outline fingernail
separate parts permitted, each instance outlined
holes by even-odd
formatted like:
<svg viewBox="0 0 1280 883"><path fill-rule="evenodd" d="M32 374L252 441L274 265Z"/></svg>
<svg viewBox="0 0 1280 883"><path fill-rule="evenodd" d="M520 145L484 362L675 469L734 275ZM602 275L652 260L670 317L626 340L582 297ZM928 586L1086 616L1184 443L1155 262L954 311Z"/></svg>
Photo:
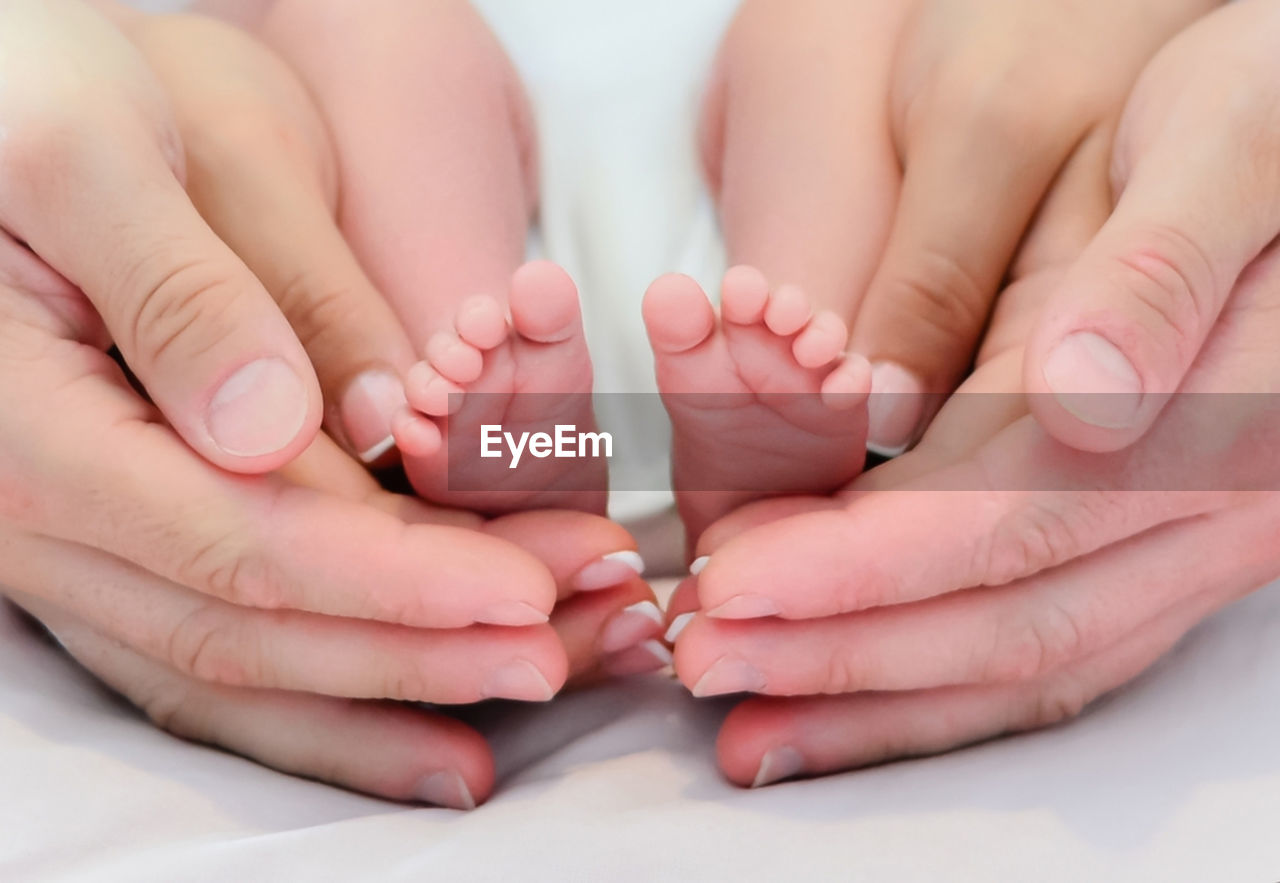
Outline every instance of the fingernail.
<svg viewBox="0 0 1280 883"><path fill-rule="evenodd" d="M745 692L759 692L764 689L766 682L764 676L754 667L743 660L730 657L724 657L717 661L705 672L692 689L692 694L699 698Z"/></svg>
<svg viewBox="0 0 1280 883"><path fill-rule="evenodd" d="M506 664L490 673L486 679L482 691L483 698L499 698L535 702L546 702L554 696L555 692L539 669L527 660L520 659Z"/></svg>
<svg viewBox="0 0 1280 883"><path fill-rule="evenodd" d="M423 803L468 811L474 810L476 806L475 800L461 775L452 770L445 770L426 776L415 789L415 796Z"/></svg>
<svg viewBox="0 0 1280 883"><path fill-rule="evenodd" d="M572 584L578 591L595 591L619 585L644 572L645 564L638 552L627 550L609 554L586 566L573 578Z"/></svg>
<svg viewBox="0 0 1280 883"><path fill-rule="evenodd" d="M658 671L672 664L672 656L663 644L655 640L650 640L609 656L603 662L604 669L612 676L621 677Z"/></svg>
<svg viewBox="0 0 1280 883"><path fill-rule="evenodd" d="M695 559L689 566L689 572L691 576L698 576L706 567L710 560L710 556L702 556Z"/></svg>
<svg viewBox="0 0 1280 883"><path fill-rule="evenodd" d="M868 402L868 450L883 457L895 457L905 452L914 441L923 417L925 405L923 384L910 372L896 363L882 362L873 365L871 375L871 395Z"/></svg>
<svg viewBox="0 0 1280 883"><path fill-rule="evenodd" d="M309 406L306 386L291 367L281 359L272 357L251 362L232 374L213 396L206 414L206 428L215 444L226 454L241 457L258 457L277 452L294 441L306 421Z"/></svg>
<svg viewBox="0 0 1280 883"><path fill-rule="evenodd" d="M803 772L805 768L805 761L800 752L790 746L781 746L770 750L762 758L756 775L752 783L751 788L759 788L792 778Z"/></svg>
<svg viewBox="0 0 1280 883"><path fill-rule="evenodd" d="M642 601L625 608L608 621L600 635L600 648L603 653L613 653L632 647L661 632L664 620L661 610L652 601Z"/></svg>
<svg viewBox="0 0 1280 883"><path fill-rule="evenodd" d="M760 619L779 615L780 611L775 602L768 598L756 595L739 595L708 611L707 615L713 618L739 620Z"/></svg>
<svg viewBox="0 0 1280 883"><path fill-rule="evenodd" d="M396 376L384 370L369 370L357 376L348 386L342 397L340 408L341 421L349 443L361 461L367 464L375 462L393 447L392 422L395 415L407 402L403 386Z"/></svg>
<svg viewBox="0 0 1280 883"><path fill-rule="evenodd" d="M689 612L680 615L674 618L664 636L664 640L669 644L674 644L679 636L694 618L696 614L695 612Z"/></svg>
<svg viewBox="0 0 1280 883"><path fill-rule="evenodd" d="M538 625L548 622L549 616L526 602L508 601L500 601L490 606L476 619L477 623L512 627Z"/></svg>
<svg viewBox="0 0 1280 883"><path fill-rule="evenodd" d="M1142 403L1143 389L1140 376L1130 361L1114 344L1094 332L1077 332L1067 336L1053 349L1045 363L1043 374L1045 381L1061 405L1080 420L1094 426L1117 429L1132 426Z"/></svg>

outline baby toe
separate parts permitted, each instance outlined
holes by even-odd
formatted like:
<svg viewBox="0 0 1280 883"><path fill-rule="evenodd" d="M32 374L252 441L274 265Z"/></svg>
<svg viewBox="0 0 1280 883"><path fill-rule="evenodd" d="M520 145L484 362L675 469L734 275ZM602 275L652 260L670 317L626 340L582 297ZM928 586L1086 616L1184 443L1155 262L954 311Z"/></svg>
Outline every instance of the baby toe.
<svg viewBox="0 0 1280 883"><path fill-rule="evenodd" d="M467 299L461 304L455 317L455 327L460 340L482 351L490 350L500 345L507 338L508 328L506 312L496 299L487 295L477 295Z"/></svg>
<svg viewBox="0 0 1280 883"><path fill-rule="evenodd" d="M482 352L474 346L463 341L456 334L449 332L439 332L431 337L426 346L427 361L442 376L455 383L464 384L473 382L479 378L483 370L484 362Z"/></svg>
<svg viewBox="0 0 1280 883"><path fill-rule="evenodd" d="M427 362L421 362L411 368L406 378L406 394L410 405L418 411L429 416L442 417L455 412L461 406L463 389L438 373Z"/></svg>
<svg viewBox="0 0 1280 883"><path fill-rule="evenodd" d="M855 355L849 355L825 378L821 388L821 396L825 405L833 410L842 411L862 406L868 399L871 389L871 367L865 358Z"/></svg>
<svg viewBox="0 0 1280 883"><path fill-rule="evenodd" d="M646 292L642 304L642 313L651 343L656 352L670 354L682 353L693 349L709 338L715 329L716 323L715 312L700 286L691 277L669 273L655 281Z"/></svg>
<svg viewBox="0 0 1280 883"><path fill-rule="evenodd" d="M848 343L848 333L846 325L835 313L824 311L815 316L795 339L792 349L796 361L804 368L817 369L829 364L839 357Z"/></svg>
<svg viewBox="0 0 1280 883"><path fill-rule="evenodd" d="M393 416L391 429L396 444L404 455L417 458L432 456L441 449L442 439L440 431L434 422L413 411L408 407L404 407Z"/></svg>
<svg viewBox="0 0 1280 883"><path fill-rule="evenodd" d="M518 270L511 280L510 307L514 328L523 337L539 343L555 343L564 341L581 332L581 314L577 289L567 272L554 263L542 261L528 264Z"/></svg>
<svg viewBox="0 0 1280 883"><path fill-rule="evenodd" d="M764 314L765 325L775 334L781 336L788 336L798 333L808 324L812 316L812 309L808 296L796 285L782 285L770 295Z"/></svg>
<svg viewBox="0 0 1280 883"><path fill-rule="evenodd" d="M722 283L721 298L721 314L724 320L733 324L746 325L758 323L762 320L769 297L768 283L763 274L753 267L739 266L730 269L726 274Z"/></svg>

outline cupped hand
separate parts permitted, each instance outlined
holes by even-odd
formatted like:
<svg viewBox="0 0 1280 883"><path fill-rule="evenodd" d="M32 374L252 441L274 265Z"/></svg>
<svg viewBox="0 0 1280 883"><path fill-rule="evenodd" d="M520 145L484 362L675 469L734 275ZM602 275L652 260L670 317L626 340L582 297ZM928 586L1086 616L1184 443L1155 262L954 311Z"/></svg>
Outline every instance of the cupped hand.
<svg viewBox="0 0 1280 883"><path fill-rule="evenodd" d="M0 583L97 673L173 730L235 749L277 766L390 796L466 806L492 788L491 760L482 739L451 721L350 699L408 699L452 704L491 696L544 700L570 676L640 668L637 617L651 621L648 591L629 566L634 544L619 527L581 515L529 516L481 525L474 516L420 508L415 502L371 505L367 475L304 455L319 420L318 393L304 352L266 290L225 241L261 228L256 216L215 236L182 190L183 163L207 147L174 120L166 93L134 46L107 20L80 3L11 3L0 10L3 81L37 85L0 99L4 239L0 243L0 398L6 418L0 426ZM286 375L307 379L300 406L271 392ZM114 340L151 401L103 350ZM546 624L558 596L598 589L590 599L568 601L553 627ZM218 467L259 473L295 459L293 478L277 473L242 478ZM227 409L252 432L227 446ZM362 751L380 730L386 733L387 753ZM272 363L238 375L247 353ZM302 286L298 301L305 311L314 289ZM280 196L295 194L282 167ZM220 392L208 383L230 375Z"/></svg>
<svg viewBox="0 0 1280 883"><path fill-rule="evenodd" d="M1084 450L1111 451L1135 442L1152 426L1171 397L1180 389L1243 273L1280 234L1280 80L1275 47L1280 39L1280 8L1264 0L1230 3L1177 36L1146 67L1125 109L1116 143L1112 177L1119 199L1114 214L1056 287L1030 338L1024 383L1033 396L1031 408L1047 431L1063 442Z"/></svg>
<svg viewBox="0 0 1280 883"><path fill-rule="evenodd" d="M684 583L671 607L677 619L676 671L696 695L753 692L726 720L719 739L720 763L733 782L755 785L947 750L1004 733L1055 724L1138 675L1208 614L1280 575L1280 555L1272 541L1280 524L1280 470L1269 453L1280 422L1280 373L1269 318L1280 305L1280 253L1268 252L1239 282L1179 396L1146 437L1129 451L1103 455L1078 452L1047 437L1029 411L1020 387L1025 331L1061 279L1063 262L1091 225L1080 200L1068 200L1051 210L1057 220L1027 246L1052 259L1010 287L980 369L945 406L916 451L868 473L836 499L772 501L742 510L705 534L699 576Z"/></svg>
<svg viewBox="0 0 1280 883"><path fill-rule="evenodd" d="M899 452L913 442L939 403L967 375L993 303L1027 228L1059 174L1081 152L1109 146L1123 101L1145 62L1175 33L1218 4L1215 0L1059 0L1026 4L1017 0L923 0L892 4L823 0L781 4L760 0L744 3L724 43L706 106L702 152L718 197L731 261L758 266L775 284L798 283L820 304L853 322L851 348L874 363L870 440L874 449Z"/></svg>

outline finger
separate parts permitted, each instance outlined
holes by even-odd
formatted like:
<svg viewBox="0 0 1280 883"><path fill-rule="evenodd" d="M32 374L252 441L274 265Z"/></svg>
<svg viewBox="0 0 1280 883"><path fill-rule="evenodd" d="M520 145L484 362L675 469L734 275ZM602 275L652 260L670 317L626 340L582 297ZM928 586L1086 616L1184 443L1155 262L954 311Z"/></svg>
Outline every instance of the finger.
<svg viewBox="0 0 1280 883"><path fill-rule="evenodd" d="M25 535L16 542L23 555L3 566L4 581L28 607L30 599L56 605L94 630L196 680L230 686L290 690L341 697L389 699L454 704L493 698L546 701L563 685L566 672L564 651L548 626L515 629L486 627L445 630L428 630L287 611L270 613L240 608L171 583L122 560L82 546Z"/></svg>
<svg viewBox="0 0 1280 883"><path fill-rule="evenodd" d="M576 592L595 592L628 584L646 569L633 537L618 524L600 516L565 510L552 510L517 513L486 521L476 513L442 507L417 498L385 492L370 475L323 435L282 473L293 482L377 508L408 524L465 527L504 540L528 552L544 564L557 584L557 598L564 599Z"/></svg>
<svg viewBox="0 0 1280 883"><path fill-rule="evenodd" d="M913 443L942 400L926 394L950 393L969 371L999 287L1034 212L1073 147L1076 135L1053 126L1035 128L1022 108L998 103L968 111L950 107L920 116L926 121L906 133L906 170L892 233L853 327L851 350L866 356L873 366L869 440L873 449L884 454L899 454Z"/></svg>
<svg viewBox="0 0 1280 883"><path fill-rule="evenodd" d="M1009 279L998 297L989 327L983 337L977 360L979 366L1005 352L1015 349L1021 354L1050 295L1058 287L1065 272L1087 247L1110 215L1113 205L1110 177L1111 152L1115 134L1114 124L1105 124L1094 129L1073 153L1039 208L1010 268ZM1010 389L1020 389L1023 374L1019 371Z"/></svg>
<svg viewBox="0 0 1280 883"><path fill-rule="evenodd" d="M5 447L27 466L16 482L31 484L34 504L24 510L23 523L33 530L107 551L172 581L242 606L290 609L431 628L455 628L477 622L511 626L543 623L555 600L555 584L543 564L511 544L461 527L409 524L376 509L288 483L277 477L236 479L198 460L140 404L125 395L107 372L82 376L75 365L43 362L37 380L21 390L4 389L4 405L18 427L35 425L49 413L60 414L57 429L36 442L21 433L8 438ZM94 457L83 457L83 439L95 438Z"/></svg>
<svg viewBox="0 0 1280 883"><path fill-rule="evenodd" d="M609 590L578 595L560 603L553 614L551 622L567 653L570 667L569 685L577 689L611 677L619 677L656 671L670 664L671 655L660 640L663 629L662 615L650 587L638 578Z"/></svg>
<svg viewBox="0 0 1280 883"><path fill-rule="evenodd" d="M38 41L41 54L0 46L0 56L39 63L39 70L19 71L18 80L34 84L15 98L6 92L4 158L5 199L0 207L0 224L90 297L122 353L161 410L188 443L214 464L236 471L261 472L277 467L304 449L320 423L320 393L305 352L263 286L196 214L182 187L182 150L160 91L138 55L109 24L79 5L7 4L2 40ZM74 27L63 27L59 14L74 20ZM85 59L106 59L97 68Z"/></svg>
<svg viewBox="0 0 1280 883"><path fill-rule="evenodd" d="M794 777L819 775L863 767L896 759L937 754L1002 735L1051 726L1077 716L1094 700L1132 680L1169 650L1187 631L1221 604L1201 597L1172 610L1122 641L1069 668L1040 681L1015 685L979 685L926 690L793 699L760 698L741 703L729 714L717 739L719 764L731 780L739 785L759 787Z"/></svg>
<svg viewBox="0 0 1280 883"><path fill-rule="evenodd" d="M904 5L827 2L785 5L759 0L743 4L725 39L703 111L702 152L712 186L717 193L730 262L758 267L775 285L796 284L823 307L847 322L872 273L892 217L899 177L884 108L892 52ZM840 29L866 37L859 52L848 52L845 45L813 38Z"/></svg>
<svg viewBox="0 0 1280 883"><path fill-rule="evenodd" d="M493 759L484 738L468 726L443 716L390 704L353 702L302 693L239 689L196 682L108 640L69 616L41 612L45 622L75 659L144 712L155 724L183 738L224 748L286 773L317 779L382 797L469 810L490 795L494 781Z"/></svg>
<svg viewBox="0 0 1280 883"><path fill-rule="evenodd" d="M699 577L699 599L711 617L756 618L775 615L790 619L805 619L918 600L977 585L1000 585L1062 563L1161 524L1215 510L1228 501L1225 493L1188 491L1132 493L1130 484L1150 480L1150 474L1122 463L1084 464L1038 443L1034 422L1025 417L998 435L975 456L904 485L896 492L857 496L842 510L804 514L760 527L716 550Z"/></svg>
<svg viewBox="0 0 1280 883"><path fill-rule="evenodd" d="M168 89L187 151L187 182L192 201L215 232L235 251L275 298L309 355L329 407L326 424L361 461L371 463L382 460L392 446L391 421L406 400L400 379L417 359L397 318L355 260L334 221L337 199L336 167L325 128L304 89L287 66L241 31L195 16L149 17L133 36Z"/></svg>
<svg viewBox="0 0 1280 883"><path fill-rule="evenodd" d="M1204 70L1217 70L1252 81L1264 81L1274 74L1273 36L1280 27L1280 11L1255 5L1248 10L1227 7L1167 49L1152 65L1131 101L1118 149L1123 191L1113 216L1068 274L1045 308L1027 349L1026 386L1036 417L1055 438L1087 451L1112 451L1129 445L1145 433L1182 382L1242 272L1280 232L1280 171L1271 160L1280 149L1280 138L1269 102L1242 102L1223 106L1221 79L1202 76ZM1241 14L1263 15L1262 26L1237 27Z"/></svg>
<svg viewBox="0 0 1280 883"><path fill-rule="evenodd" d="M966 684L1022 682L1041 679L1138 631L1169 608L1197 595L1219 593L1234 597L1264 584L1280 571L1266 541L1280 525L1280 508L1270 501L1214 515L1211 525L1196 519L1168 526L1009 586L962 591L920 603L885 607L852 615L802 622L725 622L699 616L684 629L676 656L676 672L697 697L749 691L781 696L925 689ZM1189 562L1185 551L1209 541L1222 553L1213 560Z"/></svg>

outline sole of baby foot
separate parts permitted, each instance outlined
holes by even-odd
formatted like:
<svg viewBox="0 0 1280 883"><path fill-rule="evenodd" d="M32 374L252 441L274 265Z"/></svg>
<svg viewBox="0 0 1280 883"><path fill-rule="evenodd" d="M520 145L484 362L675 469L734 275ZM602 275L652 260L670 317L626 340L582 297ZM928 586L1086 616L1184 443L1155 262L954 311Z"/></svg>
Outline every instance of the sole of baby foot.
<svg viewBox="0 0 1280 883"><path fill-rule="evenodd" d="M526 447L541 432L555 438L559 427L576 439L597 437L592 402L592 367L584 335L577 289L566 272L548 261L525 265L512 276L507 309L495 297L471 297L459 307L451 329L431 338L425 360L412 368L405 381L410 410L398 418L394 427L407 475L417 491L434 502L495 514L553 508L604 513L607 493L607 461L597 446L581 456L563 457Z"/></svg>
<svg viewBox="0 0 1280 883"><path fill-rule="evenodd" d="M686 276L670 275L658 279L645 294L643 314L655 356L658 385L673 425L673 476L678 505L691 541L719 517L749 502L769 496L832 493L859 475L864 463L871 370L863 358L844 355L848 334L844 322L832 312L815 313L806 294L794 285L771 289L761 272L738 266L724 276L719 316L698 283Z"/></svg>

